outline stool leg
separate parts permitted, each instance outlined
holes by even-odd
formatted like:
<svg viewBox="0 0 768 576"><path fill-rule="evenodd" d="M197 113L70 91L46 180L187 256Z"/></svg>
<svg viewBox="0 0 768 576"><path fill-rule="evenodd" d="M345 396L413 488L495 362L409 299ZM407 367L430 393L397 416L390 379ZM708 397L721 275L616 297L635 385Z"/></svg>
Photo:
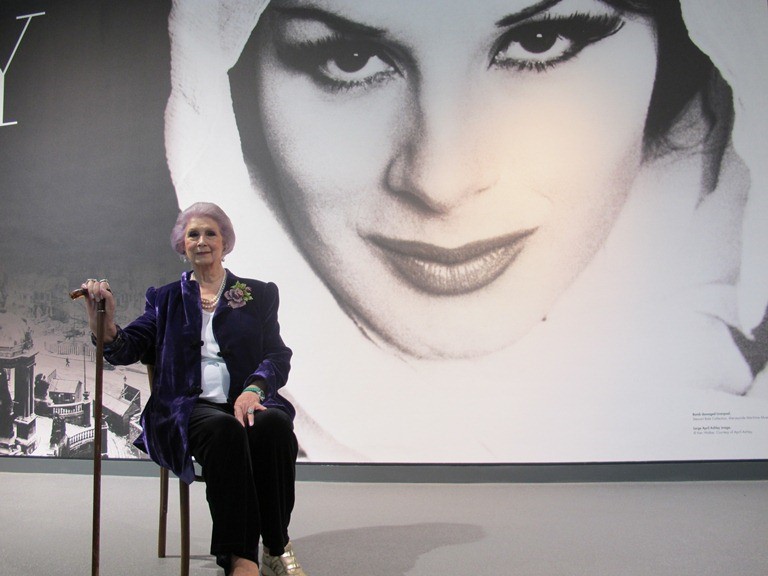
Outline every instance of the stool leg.
<svg viewBox="0 0 768 576"><path fill-rule="evenodd" d="M179 481L180 509L181 553L181 561L180 576L189 576L190 550L190 518L189 495L189 485L180 480Z"/></svg>
<svg viewBox="0 0 768 576"><path fill-rule="evenodd" d="M158 558L166 558L166 543L167 523L168 501L168 497L169 477L167 469L160 467L160 498L159 517L158 540Z"/></svg>

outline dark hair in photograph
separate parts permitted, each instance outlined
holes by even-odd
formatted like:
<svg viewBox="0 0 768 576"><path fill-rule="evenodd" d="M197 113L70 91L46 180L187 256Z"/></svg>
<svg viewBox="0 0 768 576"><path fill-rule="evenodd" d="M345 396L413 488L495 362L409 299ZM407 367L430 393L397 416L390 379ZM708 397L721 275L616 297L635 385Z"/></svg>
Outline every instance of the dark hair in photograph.
<svg viewBox="0 0 768 576"><path fill-rule="evenodd" d="M709 57L700 50L691 39L684 23L679 0L602 0L618 10L640 14L653 19L656 27L658 46L658 59L656 76L645 127L646 151L660 146L662 150L672 144L665 142L665 137L687 104L698 94L702 99L703 112L709 124L710 131L714 131L717 125L729 134L733 117L732 97L730 89L714 66Z"/></svg>

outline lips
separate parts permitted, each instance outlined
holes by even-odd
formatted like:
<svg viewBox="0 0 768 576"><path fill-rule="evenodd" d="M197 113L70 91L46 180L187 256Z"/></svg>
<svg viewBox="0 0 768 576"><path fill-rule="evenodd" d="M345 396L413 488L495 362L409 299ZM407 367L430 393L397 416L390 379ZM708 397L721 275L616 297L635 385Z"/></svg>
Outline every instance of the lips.
<svg viewBox="0 0 768 576"><path fill-rule="evenodd" d="M536 229L531 229L504 236L476 242L456 248L446 248L424 243L400 240L377 236L370 237L397 273L419 290L436 295L458 295L473 292L491 283L507 269L522 251L526 240Z"/></svg>

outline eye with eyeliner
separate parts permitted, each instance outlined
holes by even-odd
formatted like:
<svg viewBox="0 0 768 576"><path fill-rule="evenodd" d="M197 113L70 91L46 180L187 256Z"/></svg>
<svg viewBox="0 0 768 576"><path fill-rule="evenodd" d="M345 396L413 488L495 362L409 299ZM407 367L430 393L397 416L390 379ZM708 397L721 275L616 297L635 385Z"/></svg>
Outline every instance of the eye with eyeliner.
<svg viewBox="0 0 768 576"><path fill-rule="evenodd" d="M380 43L362 39L349 37L340 33L334 33L322 38L295 42L278 42L277 55L288 67L308 75L323 88L334 92L378 85L382 84L402 74L400 69Z"/></svg>
<svg viewBox="0 0 768 576"><path fill-rule="evenodd" d="M308 76L322 89L331 93L362 90L380 86L405 75L409 58L400 54L387 43L362 33L333 30L317 37L305 38L293 38L277 35L275 44L277 56L287 68ZM543 13L510 26L493 44L488 67L517 72L544 72L577 56L583 49L616 33L624 26L624 20L617 14L597 14L577 13L565 15Z"/></svg>
<svg viewBox="0 0 768 576"><path fill-rule="evenodd" d="M624 26L624 20L617 15L593 15L576 13L565 16L543 15L543 17L525 21L515 25L501 36L494 46L489 67L493 67L522 72L543 72L569 60L579 54L583 49L616 33Z"/></svg>

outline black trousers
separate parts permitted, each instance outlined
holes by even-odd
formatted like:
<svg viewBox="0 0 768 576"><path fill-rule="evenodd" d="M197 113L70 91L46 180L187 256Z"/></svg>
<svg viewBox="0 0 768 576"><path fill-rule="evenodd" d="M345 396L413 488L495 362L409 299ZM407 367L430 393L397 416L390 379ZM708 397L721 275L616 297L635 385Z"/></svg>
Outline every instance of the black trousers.
<svg viewBox="0 0 768 576"><path fill-rule="evenodd" d="M232 554L258 562L259 536L272 555L282 554L289 540L288 527L295 500L295 467L298 451L298 446L291 418L279 408L254 413L254 426L245 427L235 418L231 404L217 404L199 399L192 413L189 425L190 452L202 466L206 487L206 495L212 518L211 552L228 575Z"/></svg>

